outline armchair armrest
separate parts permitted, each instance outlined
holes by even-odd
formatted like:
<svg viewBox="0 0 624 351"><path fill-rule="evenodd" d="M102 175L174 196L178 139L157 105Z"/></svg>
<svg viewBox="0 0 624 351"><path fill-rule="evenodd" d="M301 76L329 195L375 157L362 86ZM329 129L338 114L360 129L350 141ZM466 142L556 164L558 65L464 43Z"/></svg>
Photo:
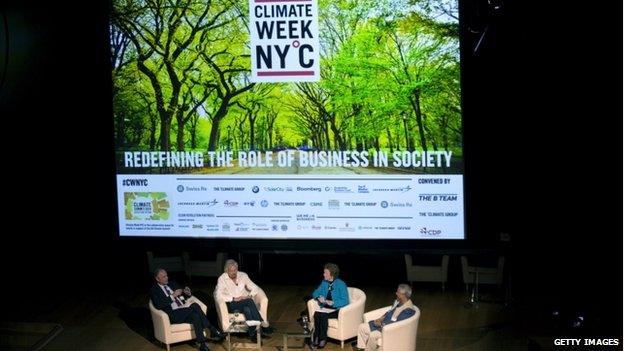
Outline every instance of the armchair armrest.
<svg viewBox="0 0 624 351"><path fill-rule="evenodd" d="M356 329L362 321L362 316L364 312L364 306L365 300L361 299L343 307L339 309L338 314L338 319L339 327L342 328L348 325L351 326L355 325Z"/></svg>
<svg viewBox="0 0 624 351"><path fill-rule="evenodd" d="M411 317L397 322L396 322L385 325L384 324L382 331L384 336L385 335L391 335L404 327L409 323L410 323L412 318Z"/></svg>
<svg viewBox="0 0 624 351"><path fill-rule="evenodd" d="M224 330L228 329L230 325L228 309L225 300L218 298L215 294L214 298L215 302L215 306L219 322L222 329L223 330Z"/></svg>
<svg viewBox="0 0 624 351"><path fill-rule="evenodd" d="M155 322L158 322L161 326L164 325L169 325L171 324L169 318L169 317L164 311L155 309L152 311L154 318Z"/></svg>
<svg viewBox="0 0 624 351"><path fill-rule="evenodd" d="M164 311L156 309L150 300L149 307L151 314L154 330L154 334L156 338L161 341L166 343L168 342L171 330L171 324L168 315Z"/></svg>
<svg viewBox="0 0 624 351"><path fill-rule="evenodd" d="M267 316L268 306L268 298L265 292L259 286L257 294L253 297L254 302L256 305L261 316L264 321L262 324L263 327L268 327L269 325Z"/></svg>
<svg viewBox="0 0 624 351"><path fill-rule="evenodd" d="M388 311L390 310L391 306L386 306L366 313L364 315L363 314L364 322L369 322L380 317Z"/></svg>
<svg viewBox="0 0 624 351"><path fill-rule="evenodd" d="M189 305L193 303L197 303L205 314L207 311L207 306L200 300L194 296L192 296L187 300L189 304Z"/></svg>
<svg viewBox="0 0 624 351"><path fill-rule="evenodd" d="M307 302L308 315L309 319L310 326L313 327L314 323L314 316L313 318L314 313L318 308L318 304L316 300L314 299L309 299Z"/></svg>
<svg viewBox="0 0 624 351"><path fill-rule="evenodd" d="M397 350L401 349L408 350L414 350L416 347L416 340L418 324L420 316L420 310L416 307L416 314L404 320L389 324L384 326L382 330L382 339L383 349L390 350Z"/></svg>

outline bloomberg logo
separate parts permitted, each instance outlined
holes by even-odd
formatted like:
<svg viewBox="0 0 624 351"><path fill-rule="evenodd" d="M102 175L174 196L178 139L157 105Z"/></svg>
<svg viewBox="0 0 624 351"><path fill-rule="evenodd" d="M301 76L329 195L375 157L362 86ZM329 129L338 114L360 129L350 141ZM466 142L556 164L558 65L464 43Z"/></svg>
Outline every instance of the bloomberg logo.
<svg viewBox="0 0 624 351"><path fill-rule="evenodd" d="M122 181L122 185L125 186L148 186L148 180L146 179L123 179Z"/></svg>

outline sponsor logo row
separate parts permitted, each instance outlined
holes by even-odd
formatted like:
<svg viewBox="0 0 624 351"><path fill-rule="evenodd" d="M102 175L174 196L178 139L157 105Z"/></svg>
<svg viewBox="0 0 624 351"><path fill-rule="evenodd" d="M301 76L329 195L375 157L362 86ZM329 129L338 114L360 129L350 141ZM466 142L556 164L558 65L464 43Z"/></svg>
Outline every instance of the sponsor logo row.
<svg viewBox="0 0 624 351"><path fill-rule="evenodd" d="M408 201L401 202L397 201L341 201L337 199L332 199L325 201L270 201L265 199L261 200L251 200L247 201L231 200L224 200L220 201L216 199L205 201L181 201L176 204L179 206L214 207L232 208L243 207L258 207L262 208L273 207L309 207L335 209L345 208L368 207L393 208L408 208L413 207L413 203Z"/></svg>
<svg viewBox="0 0 624 351"><path fill-rule="evenodd" d="M279 224L280 223L238 222L231 223L226 222L219 224L181 224L177 226L180 228L198 230L212 232L263 232L261 231L271 232L306 231L307 232L322 231L329 232L333 231L346 232L369 231L414 231L422 236L433 237L441 236L444 232L440 229L427 227L412 228L414 227L407 225L354 225L348 222L341 224L323 225L289 224L285 223Z"/></svg>
<svg viewBox="0 0 624 351"><path fill-rule="evenodd" d="M355 193L366 194L375 192L392 193L396 194L409 192L414 189L410 185L395 187L369 186L365 185L349 186L259 186L246 187L242 186L200 186L178 185L176 189L179 193L188 192L250 192L255 194L264 192L268 193L281 192L305 192L328 193L347 193L351 194ZM147 179L144 183L137 180L124 179L121 185L128 186L147 186Z"/></svg>

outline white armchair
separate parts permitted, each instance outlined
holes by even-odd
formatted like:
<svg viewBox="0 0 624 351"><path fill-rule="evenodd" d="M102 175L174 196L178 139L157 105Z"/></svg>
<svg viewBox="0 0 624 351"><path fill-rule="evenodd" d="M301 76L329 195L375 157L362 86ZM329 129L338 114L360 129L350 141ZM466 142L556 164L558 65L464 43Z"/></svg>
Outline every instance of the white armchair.
<svg viewBox="0 0 624 351"><path fill-rule="evenodd" d="M416 311L414 315L406 319L393 323L384 326L382 330L382 337L378 339L377 343L381 350L390 351L415 351L416 349L417 332L420 315L420 311L418 307L414 306ZM388 306L368 312L364 314L364 322L367 323L380 317L392 307Z"/></svg>
<svg viewBox="0 0 624 351"><path fill-rule="evenodd" d="M218 319L221 329L225 331L231 325L230 319L237 322L243 322L246 320L244 315L240 312L238 317L236 318L234 314L228 312L227 306L225 301L219 298L215 292L214 296ZM269 326L267 315L268 305L268 298L265 293L262 289L258 287L258 292L253 298L254 301L263 320L262 325L264 328Z"/></svg>
<svg viewBox="0 0 624 351"><path fill-rule="evenodd" d="M171 324L168 315L163 311L155 308L151 300L149 302L149 308L151 313L153 324L155 338L165 344L168 351L170 350L170 344L196 339L195 332L193 326L189 323ZM207 306L194 296L193 296L188 299L189 303L197 303L206 314Z"/></svg>
<svg viewBox="0 0 624 351"><path fill-rule="evenodd" d="M352 287L348 287L349 299L349 304L339 309L338 318L330 318L328 321L328 329L327 333L328 337L341 341L341 348L344 348L344 341L357 336L358 329L359 325L362 321L362 316L364 312L366 297L365 293L360 289ZM312 324L314 320L313 316L319 304L314 299L310 299L307 303L309 317Z"/></svg>
<svg viewBox="0 0 624 351"><path fill-rule="evenodd" d="M497 266L495 267L489 267L469 265L468 258L465 256L461 256L463 279L467 290L469 285L474 284L476 280L476 275L478 270L478 284L494 284L500 287L503 282L503 269L505 261L505 257L503 256L498 257Z"/></svg>
<svg viewBox="0 0 624 351"><path fill-rule="evenodd" d="M407 279L410 283L415 281L422 282L441 282L443 292L445 289L445 284L447 281L448 273L449 255L442 255L441 266L436 266L414 265L410 254L405 254L405 261L406 265Z"/></svg>

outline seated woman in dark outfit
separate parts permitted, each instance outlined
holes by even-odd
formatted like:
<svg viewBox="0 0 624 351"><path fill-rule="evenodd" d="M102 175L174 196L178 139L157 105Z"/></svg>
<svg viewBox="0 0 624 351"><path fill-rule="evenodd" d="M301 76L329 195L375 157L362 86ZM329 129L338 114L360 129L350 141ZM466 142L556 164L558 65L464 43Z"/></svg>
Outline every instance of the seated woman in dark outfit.
<svg viewBox="0 0 624 351"><path fill-rule="evenodd" d="M339 309L349 304L349 297L347 287L344 281L338 278L339 273L339 269L337 265L332 263L328 263L324 265L323 280L317 288L312 294L312 298L318 302L319 308L325 307L326 308L335 309L335 311L328 313L317 311L314 314L314 333L312 342L316 347L321 348L325 347L327 338L328 318L337 318Z"/></svg>

